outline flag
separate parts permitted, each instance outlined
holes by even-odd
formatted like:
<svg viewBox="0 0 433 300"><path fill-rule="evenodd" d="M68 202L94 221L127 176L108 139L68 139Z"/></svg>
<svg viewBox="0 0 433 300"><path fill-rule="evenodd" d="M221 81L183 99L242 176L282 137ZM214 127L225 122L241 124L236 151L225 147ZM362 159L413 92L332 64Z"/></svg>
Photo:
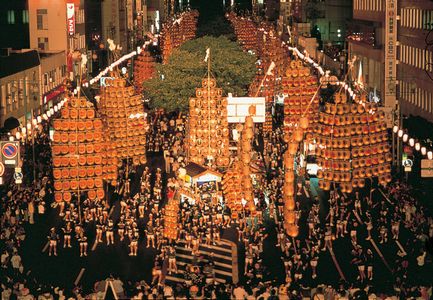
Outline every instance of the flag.
<svg viewBox="0 0 433 300"><path fill-rule="evenodd" d="M206 51L206 55L204 61L205 62L207 62L210 56L210 48L207 48Z"/></svg>
<svg viewBox="0 0 433 300"><path fill-rule="evenodd" d="M266 73L267 76L270 76L274 75L273 72L272 72L275 67L275 63L272 61Z"/></svg>

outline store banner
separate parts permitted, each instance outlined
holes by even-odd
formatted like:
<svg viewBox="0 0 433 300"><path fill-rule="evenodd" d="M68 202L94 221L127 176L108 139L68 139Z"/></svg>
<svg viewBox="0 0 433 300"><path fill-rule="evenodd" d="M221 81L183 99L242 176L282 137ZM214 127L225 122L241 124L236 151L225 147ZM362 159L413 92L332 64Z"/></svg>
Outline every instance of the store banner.
<svg viewBox="0 0 433 300"><path fill-rule="evenodd" d="M67 27L68 33L71 37L72 36L75 34L75 4L73 3L67 3Z"/></svg>

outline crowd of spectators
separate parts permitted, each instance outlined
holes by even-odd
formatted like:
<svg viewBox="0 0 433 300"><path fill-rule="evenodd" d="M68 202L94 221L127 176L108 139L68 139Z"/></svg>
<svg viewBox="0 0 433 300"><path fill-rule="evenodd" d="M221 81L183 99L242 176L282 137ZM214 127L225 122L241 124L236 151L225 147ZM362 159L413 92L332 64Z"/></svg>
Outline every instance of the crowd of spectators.
<svg viewBox="0 0 433 300"><path fill-rule="evenodd" d="M41 285L23 265L20 254L21 244L26 235L25 228L39 221L53 197L52 178L50 172L50 154L47 127L43 128L35 140L36 157L46 157L35 164L37 177L35 183L19 187L12 183L1 194L2 299L53 299L78 298L97 299L112 289L119 296L135 299L355 299L383 299L392 297L408 299L428 299L431 295L431 285L411 280L414 273L427 271L432 262L424 246L426 241L433 236L433 221L429 213L413 197L409 186L399 180L384 189L385 197L371 197L358 193L350 195L334 192L330 194L325 215L320 216L323 203L306 191L311 189L307 181L297 183L297 199L307 199L306 203L296 202L297 222L306 228L301 239L286 238L282 223L283 206L281 193L284 175L281 160L285 147L281 141L282 133L278 128L267 136L263 154L267 176L258 179L258 185L263 188L256 192L258 214L253 218L248 215L237 220L231 219L230 211L218 201L212 201L216 188L210 184L201 187L203 195L207 194L207 201L181 203L179 213L181 227L179 237L196 257L184 273L185 282L181 284L165 281L166 275L177 272L175 242L163 239L165 186L171 198L182 184L173 176L179 168L185 166L184 129L185 118L180 115L159 114L154 117L148 139L148 152L163 155L167 166L166 170L144 168L142 175L138 176L139 168L123 165L120 170L119 183L113 194L120 203L120 215L118 220L111 219L110 208L114 201L96 203L84 198L80 225L77 203L59 205L58 209L62 224L53 229L53 235L61 247L70 248L71 240L77 239L82 257L87 254L87 232L94 229L97 242L109 246L115 242L128 242L131 257L137 254L136 242L143 239L146 247L156 248L158 252L152 272L153 281L129 282L115 276L96 283L92 292ZM230 228L237 231L238 244L245 252L240 284L221 284L216 281L212 260L201 261L200 245L217 245L224 231ZM337 239L349 239L351 246L351 254L355 277L352 284L342 281L337 284L321 284L324 278L317 267L324 252L331 249ZM402 239L402 249L394 254L392 287L385 292L376 288L373 264L376 254L370 239L384 245ZM270 273L263 261L264 244L269 237L269 224L266 220L274 220L277 233L276 246L280 251L286 277L282 280L270 280ZM27 155L22 169L27 173L33 173L33 163ZM131 194L130 187L133 180L139 180L139 191ZM166 184L163 178L165 173L169 175Z"/></svg>

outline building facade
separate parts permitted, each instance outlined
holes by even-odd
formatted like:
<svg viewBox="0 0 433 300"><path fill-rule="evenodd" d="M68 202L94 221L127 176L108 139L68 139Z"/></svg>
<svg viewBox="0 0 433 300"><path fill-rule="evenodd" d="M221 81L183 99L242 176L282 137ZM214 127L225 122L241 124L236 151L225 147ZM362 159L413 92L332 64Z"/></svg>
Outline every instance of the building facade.
<svg viewBox="0 0 433 300"><path fill-rule="evenodd" d="M85 27L84 1L76 0L58 0L54 1L48 0L29 0L28 4L29 14L30 48L45 51L72 51L76 50L83 51L86 49Z"/></svg>
<svg viewBox="0 0 433 300"><path fill-rule="evenodd" d="M18 49L29 48L29 13L27 4L27 0L15 0L13 1L2 1L1 5L2 5L0 12L0 26L2 29L0 32L0 48L9 48Z"/></svg>
<svg viewBox="0 0 433 300"><path fill-rule="evenodd" d="M10 51L4 55L0 56L0 124L2 125L7 118L14 117L18 119L23 125L25 122L25 117L27 114L27 119L31 121L31 114L32 110L38 110L40 105L40 100L39 93L40 89L39 84L39 78L40 60L38 52L34 50L28 50L26 51Z"/></svg>
<svg viewBox="0 0 433 300"><path fill-rule="evenodd" d="M381 104L391 110L400 111L404 115L411 115L420 116L433 122L433 47L426 43L426 39L429 33L433 28L433 2L428 0L353 0L353 11L354 21L347 39L350 59L356 56L357 60L354 69L354 78L359 72L360 65L362 69L362 78L366 89L371 93L375 93L380 100Z"/></svg>

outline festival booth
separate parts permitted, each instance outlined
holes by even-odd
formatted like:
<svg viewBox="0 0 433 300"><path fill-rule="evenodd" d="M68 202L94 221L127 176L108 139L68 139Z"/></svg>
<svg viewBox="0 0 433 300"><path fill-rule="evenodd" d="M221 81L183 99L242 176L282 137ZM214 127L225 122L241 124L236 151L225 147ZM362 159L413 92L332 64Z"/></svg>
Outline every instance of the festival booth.
<svg viewBox="0 0 433 300"><path fill-rule="evenodd" d="M219 184L222 179L222 174L214 170L212 170L198 164L191 162L186 166L181 174L181 178L184 182L184 188L180 190L181 202L188 200L190 203L194 203L197 199L195 191L202 185L206 183L215 183L216 194L220 195L219 191ZM220 196L218 196L218 198L223 198Z"/></svg>

